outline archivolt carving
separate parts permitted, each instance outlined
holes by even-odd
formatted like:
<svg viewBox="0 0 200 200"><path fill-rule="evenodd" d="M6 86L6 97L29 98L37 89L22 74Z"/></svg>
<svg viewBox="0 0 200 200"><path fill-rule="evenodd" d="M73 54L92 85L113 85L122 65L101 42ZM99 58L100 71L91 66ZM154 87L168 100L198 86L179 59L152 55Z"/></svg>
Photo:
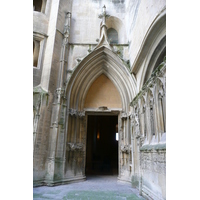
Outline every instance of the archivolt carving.
<svg viewBox="0 0 200 200"><path fill-rule="evenodd" d="M69 150L72 151L79 151L83 148L83 144L81 143L68 143L69 147Z"/></svg>
<svg viewBox="0 0 200 200"><path fill-rule="evenodd" d="M77 117L78 116L80 118L85 117L85 111L77 111L76 109L70 108L69 110L69 114L72 116Z"/></svg>
<svg viewBox="0 0 200 200"><path fill-rule="evenodd" d="M71 116L75 116L76 118L77 114L77 110L72 108L69 109L69 113Z"/></svg>
<svg viewBox="0 0 200 200"><path fill-rule="evenodd" d="M78 111L78 114L79 118L85 117L85 111Z"/></svg>

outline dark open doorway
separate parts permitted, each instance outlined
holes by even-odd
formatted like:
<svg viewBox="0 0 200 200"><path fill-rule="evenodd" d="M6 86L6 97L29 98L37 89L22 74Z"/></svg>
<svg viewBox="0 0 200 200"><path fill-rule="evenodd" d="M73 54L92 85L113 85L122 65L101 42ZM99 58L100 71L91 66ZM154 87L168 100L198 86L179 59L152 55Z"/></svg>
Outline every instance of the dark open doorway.
<svg viewBox="0 0 200 200"><path fill-rule="evenodd" d="M86 161L86 175L94 174L99 175L111 175L118 174L118 141L116 140L116 136L118 120L118 116L105 116L89 115L88 118L87 138Z"/></svg>

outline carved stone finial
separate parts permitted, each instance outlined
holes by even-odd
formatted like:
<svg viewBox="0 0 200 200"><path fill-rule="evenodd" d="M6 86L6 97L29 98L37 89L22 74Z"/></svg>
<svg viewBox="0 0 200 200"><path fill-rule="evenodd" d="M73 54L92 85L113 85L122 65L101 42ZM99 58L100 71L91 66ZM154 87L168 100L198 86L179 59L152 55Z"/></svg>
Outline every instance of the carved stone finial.
<svg viewBox="0 0 200 200"><path fill-rule="evenodd" d="M65 38L69 38L70 32L70 27L71 13L69 12L67 12L65 18L64 32L63 30L64 36Z"/></svg>
<svg viewBox="0 0 200 200"><path fill-rule="evenodd" d="M98 15L99 18L102 19L102 25L101 26L105 25L106 27L106 18L107 18L111 15L106 14L106 7L104 4L103 9L103 10L102 14Z"/></svg>
<svg viewBox="0 0 200 200"><path fill-rule="evenodd" d="M112 49L109 43L107 35L107 30L106 21L106 17L107 19L110 15L109 16L106 12L106 7L104 4L103 9L103 10L102 14L98 15L99 18L102 19L101 28L100 26L101 30L101 34L98 45L94 48L94 50L102 46L104 46L110 49L111 51Z"/></svg>

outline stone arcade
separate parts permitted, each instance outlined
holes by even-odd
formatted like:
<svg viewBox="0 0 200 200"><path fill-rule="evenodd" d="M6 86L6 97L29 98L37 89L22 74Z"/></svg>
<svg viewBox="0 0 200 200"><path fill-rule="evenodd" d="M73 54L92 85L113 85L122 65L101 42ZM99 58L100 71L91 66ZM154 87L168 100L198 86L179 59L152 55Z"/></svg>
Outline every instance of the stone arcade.
<svg viewBox="0 0 200 200"><path fill-rule="evenodd" d="M33 102L33 172L34 186L46 185L51 186L86 180L87 174L118 174L118 180L129 182L147 199L166 199L166 5L165 1L117 0L33 0L33 15ZM118 135L118 141L114 139Z"/></svg>

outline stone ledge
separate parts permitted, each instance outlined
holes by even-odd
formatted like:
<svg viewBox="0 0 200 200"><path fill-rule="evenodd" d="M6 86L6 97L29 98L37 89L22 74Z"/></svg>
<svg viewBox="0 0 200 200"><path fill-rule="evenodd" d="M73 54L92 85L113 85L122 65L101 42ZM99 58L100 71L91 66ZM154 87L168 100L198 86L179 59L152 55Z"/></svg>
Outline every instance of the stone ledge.
<svg viewBox="0 0 200 200"><path fill-rule="evenodd" d="M71 183L79 182L84 181L86 180L86 176L78 176L80 177L69 178L57 180L49 181L50 180L45 180L45 186L53 187L54 186L61 185L65 185Z"/></svg>
<svg viewBox="0 0 200 200"><path fill-rule="evenodd" d="M152 144L143 145L140 149L140 151L146 151L157 150L155 151L162 150L166 150L166 143L161 143L159 144L160 143L156 144L150 145Z"/></svg>

